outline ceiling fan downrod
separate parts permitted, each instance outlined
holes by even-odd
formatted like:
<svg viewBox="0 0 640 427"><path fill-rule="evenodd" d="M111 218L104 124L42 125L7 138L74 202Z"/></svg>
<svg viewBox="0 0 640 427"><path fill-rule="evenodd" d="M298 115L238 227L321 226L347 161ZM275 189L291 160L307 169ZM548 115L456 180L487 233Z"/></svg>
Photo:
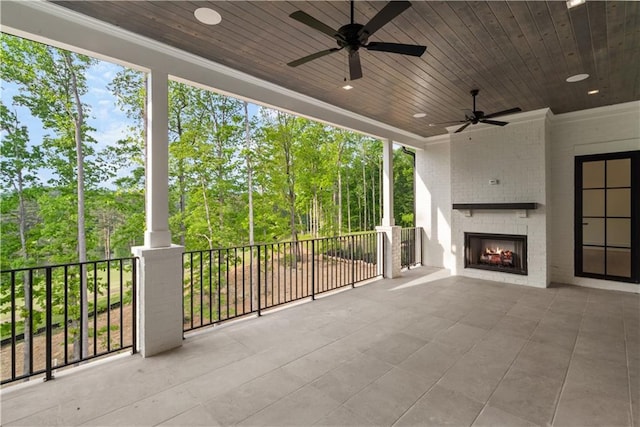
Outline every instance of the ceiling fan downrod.
<svg viewBox="0 0 640 427"><path fill-rule="evenodd" d="M350 14L351 16L350 23L353 24L355 23L354 18L354 11L355 1L353 0L351 1L350 10Z"/></svg>

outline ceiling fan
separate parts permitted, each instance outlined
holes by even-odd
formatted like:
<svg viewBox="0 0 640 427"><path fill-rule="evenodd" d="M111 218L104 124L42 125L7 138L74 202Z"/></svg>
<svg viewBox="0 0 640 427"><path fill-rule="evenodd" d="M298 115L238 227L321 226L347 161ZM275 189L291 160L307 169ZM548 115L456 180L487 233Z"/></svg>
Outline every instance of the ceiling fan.
<svg viewBox="0 0 640 427"><path fill-rule="evenodd" d="M368 50L387 52L420 57L426 50L426 46L379 42L369 42L368 39L377 31L411 6L410 1L391 1L378 12L365 26L354 22L354 0L351 0L351 22L335 30L304 12L299 10L290 14L290 17L310 27L323 33L336 40L338 46L318 52L288 63L288 66L295 67L324 56L344 49L348 50L350 80L355 80L362 77L362 69L359 54L359 49L364 48Z"/></svg>
<svg viewBox="0 0 640 427"><path fill-rule="evenodd" d="M479 92L478 88L470 91L473 98L473 111L466 110L465 115L465 120L430 124L429 126L435 126L447 124L464 123L461 127L457 129L454 133L462 132L465 129L472 124L483 123L500 126L504 126L508 124L508 122L492 120L492 118L513 113L522 111L521 108L517 107L485 115L483 111L476 110L476 97Z"/></svg>

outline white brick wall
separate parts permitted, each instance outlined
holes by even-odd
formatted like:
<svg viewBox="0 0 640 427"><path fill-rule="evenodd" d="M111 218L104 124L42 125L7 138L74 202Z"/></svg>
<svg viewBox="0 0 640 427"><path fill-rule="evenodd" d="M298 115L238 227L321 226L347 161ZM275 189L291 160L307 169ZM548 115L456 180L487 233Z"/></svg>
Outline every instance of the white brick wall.
<svg viewBox="0 0 640 427"><path fill-rule="evenodd" d="M452 211L452 250L457 256L455 273L471 277L542 287L548 286L547 249L547 213L546 120L548 109L527 113L527 121L513 121L506 127L485 126L451 136L451 187L453 203L479 203L538 202L538 209L528 211L528 216L523 218L515 211L474 211L470 217L459 211ZM498 272L464 268L464 232L478 232L526 235L528 248L528 275L524 276ZM489 185L489 179L498 179L499 185Z"/></svg>
<svg viewBox="0 0 640 427"><path fill-rule="evenodd" d="M628 103L554 116L552 121L551 132L551 178L552 186L551 196L554 209L551 219L550 269L552 281L593 287L639 292L640 288L637 284L631 284L584 278L574 276L574 156L601 153L640 150L640 102Z"/></svg>
<svg viewBox="0 0 640 427"><path fill-rule="evenodd" d="M430 138L430 143L416 153L416 226L423 228L423 261L425 265L453 269L455 265L455 259L451 251L451 217L450 152L449 135Z"/></svg>

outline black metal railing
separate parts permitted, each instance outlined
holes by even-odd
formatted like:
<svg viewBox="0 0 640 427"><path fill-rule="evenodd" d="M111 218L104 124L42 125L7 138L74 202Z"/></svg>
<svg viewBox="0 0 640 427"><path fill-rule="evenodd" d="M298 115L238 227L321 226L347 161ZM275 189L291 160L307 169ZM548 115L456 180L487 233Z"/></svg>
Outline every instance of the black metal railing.
<svg viewBox="0 0 640 427"><path fill-rule="evenodd" d="M422 263L421 256L422 255L416 256L417 247L421 248L421 245L417 246L421 241L421 227L415 227L411 228L405 228L401 229L401 268L408 268Z"/></svg>
<svg viewBox="0 0 640 427"><path fill-rule="evenodd" d="M0 282L1 380L3 384L41 374L45 374L45 380L53 379L53 370L130 348L135 354L136 336L136 280L137 258L120 258L116 259L24 268L0 271Z"/></svg>
<svg viewBox="0 0 640 427"><path fill-rule="evenodd" d="M183 331L188 331L242 316L306 298L314 298L319 294L377 277L383 273L378 267L378 246L383 242L378 232L369 232L344 236L286 242L187 252L183 253Z"/></svg>

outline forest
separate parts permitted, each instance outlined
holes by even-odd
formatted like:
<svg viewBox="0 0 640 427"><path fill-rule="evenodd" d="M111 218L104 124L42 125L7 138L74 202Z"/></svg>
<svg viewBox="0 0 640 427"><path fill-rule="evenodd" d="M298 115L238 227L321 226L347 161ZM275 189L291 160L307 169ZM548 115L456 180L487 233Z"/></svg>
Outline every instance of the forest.
<svg viewBox="0 0 640 427"><path fill-rule="evenodd" d="M191 250L339 235L372 229L381 222L381 162L382 142L377 139L229 97L171 80L169 89L170 225L173 241ZM1 146L1 269L130 256L130 246L143 244L144 228L145 96L146 73L121 66L106 88L114 95L116 107L127 114L128 134L109 146L100 145L89 119L95 106L85 101L92 89L88 77L97 59L1 33L0 77L3 85L10 84L17 88L17 95L2 98L0 106ZM413 157L398 148L394 150L395 214L396 225L413 226ZM32 138L30 123L36 120L44 131L43 137ZM30 118L18 112L27 110Z"/></svg>

